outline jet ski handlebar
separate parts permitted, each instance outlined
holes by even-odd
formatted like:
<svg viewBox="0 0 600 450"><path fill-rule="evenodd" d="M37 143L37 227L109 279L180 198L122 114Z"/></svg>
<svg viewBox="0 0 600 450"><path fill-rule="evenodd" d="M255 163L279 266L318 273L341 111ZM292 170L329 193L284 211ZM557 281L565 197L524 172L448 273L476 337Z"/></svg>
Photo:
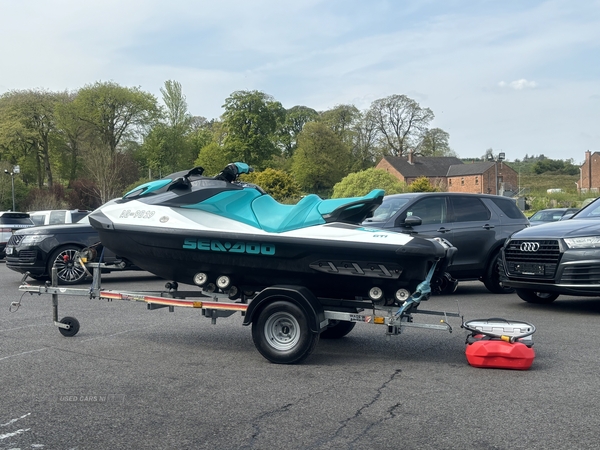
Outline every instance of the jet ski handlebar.
<svg viewBox="0 0 600 450"><path fill-rule="evenodd" d="M234 163L230 163L214 178L226 181L230 183L236 181L239 175L250 173L255 170L247 164L239 162Z"/></svg>

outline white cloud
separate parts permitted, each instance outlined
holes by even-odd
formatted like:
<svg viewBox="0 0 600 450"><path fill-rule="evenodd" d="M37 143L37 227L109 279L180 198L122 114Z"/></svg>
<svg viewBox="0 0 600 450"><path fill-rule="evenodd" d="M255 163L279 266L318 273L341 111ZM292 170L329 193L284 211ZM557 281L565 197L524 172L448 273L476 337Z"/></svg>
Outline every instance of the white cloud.
<svg viewBox="0 0 600 450"><path fill-rule="evenodd" d="M538 84L534 81L529 81L526 79L520 79L507 83L504 81L499 82L498 85L503 88L508 87L516 90L520 90L532 88L536 88Z"/></svg>

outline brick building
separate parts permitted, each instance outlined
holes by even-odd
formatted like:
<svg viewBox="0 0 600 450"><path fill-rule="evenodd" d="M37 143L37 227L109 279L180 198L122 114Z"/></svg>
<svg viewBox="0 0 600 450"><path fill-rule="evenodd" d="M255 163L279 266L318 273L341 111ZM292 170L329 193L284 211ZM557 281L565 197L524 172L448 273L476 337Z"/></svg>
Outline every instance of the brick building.
<svg viewBox="0 0 600 450"><path fill-rule="evenodd" d="M510 192L516 192L518 185L518 173L502 162L487 161L470 164L464 164L459 158L451 157L415 157L410 152L407 158L399 157L384 157L375 168L385 170L408 184L423 176L427 177L432 185L438 186L443 190L449 192L460 192L494 194L503 195Z"/></svg>
<svg viewBox="0 0 600 450"><path fill-rule="evenodd" d="M445 191L447 187L447 178L448 168L453 165L462 165L463 163L459 158L453 157L414 157L412 152L408 154L408 158L400 157L385 157L377 164L376 168L384 170L390 173L403 182L410 184L420 177L426 176L432 185L441 187Z"/></svg>
<svg viewBox="0 0 600 450"><path fill-rule="evenodd" d="M463 192L502 195L509 192L516 192L518 185L518 173L502 162L486 161L470 164L454 165L449 167L447 177L447 192Z"/></svg>
<svg viewBox="0 0 600 450"><path fill-rule="evenodd" d="M577 183L577 188L580 193L598 193L600 190L600 152L591 153L589 150L585 152L585 160L580 169L580 179Z"/></svg>

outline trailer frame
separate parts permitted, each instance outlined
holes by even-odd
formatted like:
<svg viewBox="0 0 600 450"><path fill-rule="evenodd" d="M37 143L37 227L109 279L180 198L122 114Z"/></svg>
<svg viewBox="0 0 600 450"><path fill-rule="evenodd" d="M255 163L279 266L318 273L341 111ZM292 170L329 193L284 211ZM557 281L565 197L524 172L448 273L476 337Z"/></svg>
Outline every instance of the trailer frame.
<svg viewBox="0 0 600 450"><path fill-rule="evenodd" d="M238 312L243 316L243 325L251 325L254 344L259 352L272 363L288 364L299 363L311 354L318 342L320 336L331 339L341 338L350 332L357 323L385 326L388 338L402 333L405 328L420 328L453 332L447 318L461 318L460 312L435 311L418 309L421 300L410 302L410 298L401 305L378 305L368 298L340 299L317 298L305 286L283 285L273 285L250 295L241 294L238 300L232 301L227 292L210 292L206 290L179 290L176 282L166 282L164 291L152 291L104 290L101 286L101 273L104 263L88 263L85 267L93 269L92 285L88 288L59 287L56 268L52 268L51 281L41 285L33 285L26 282L27 274L22 279L19 292L42 295L49 294L52 298L52 319L61 334L66 337L76 336L81 326L75 317L67 316L59 320L59 296L79 296L108 301L118 300L146 303L148 311L166 308L172 313L177 306L198 309L215 325L219 317L228 317ZM439 324L415 322L413 317L418 314L441 317Z"/></svg>

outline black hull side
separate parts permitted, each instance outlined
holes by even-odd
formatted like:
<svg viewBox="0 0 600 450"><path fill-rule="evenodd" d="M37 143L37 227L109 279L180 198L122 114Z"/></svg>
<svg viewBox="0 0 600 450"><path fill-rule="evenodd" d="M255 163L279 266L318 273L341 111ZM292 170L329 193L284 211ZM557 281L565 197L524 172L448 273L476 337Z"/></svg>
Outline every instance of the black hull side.
<svg viewBox="0 0 600 450"><path fill-rule="evenodd" d="M416 239L403 246L377 245L307 239L294 239L273 235L248 235L220 232L200 232L139 227L116 230L96 225L103 245L122 257L126 258L139 267L165 279L193 285L193 276L201 271L209 275L209 282L214 283L217 277L225 274L231 278L232 284L243 290L257 290L276 284L290 284L306 286L318 297L342 298L367 297L370 289L375 286L382 288L386 297L392 298L397 289L405 288L412 292L420 282L424 280L433 262L444 256L446 250L439 244L428 240Z"/></svg>

